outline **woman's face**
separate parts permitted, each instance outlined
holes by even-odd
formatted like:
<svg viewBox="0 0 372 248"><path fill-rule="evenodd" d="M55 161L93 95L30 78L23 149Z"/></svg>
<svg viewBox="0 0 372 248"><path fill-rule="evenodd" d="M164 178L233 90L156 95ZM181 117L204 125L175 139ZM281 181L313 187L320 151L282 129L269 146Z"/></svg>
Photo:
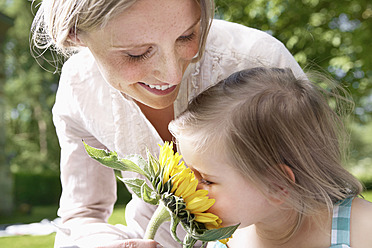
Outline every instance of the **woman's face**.
<svg viewBox="0 0 372 248"><path fill-rule="evenodd" d="M96 60L100 70L107 82L123 93L148 106L158 109L166 108L174 102L177 96L183 74L193 58L198 51L200 31L200 9L195 0L138 0L134 5L112 20L104 28L81 34L78 38L83 44L89 48Z"/></svg>

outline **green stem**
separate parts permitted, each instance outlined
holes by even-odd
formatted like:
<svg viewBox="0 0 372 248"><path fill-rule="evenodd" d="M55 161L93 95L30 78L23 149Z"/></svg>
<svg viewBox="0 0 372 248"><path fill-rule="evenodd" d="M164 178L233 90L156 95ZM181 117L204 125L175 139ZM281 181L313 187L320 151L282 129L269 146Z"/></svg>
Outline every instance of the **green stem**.
<svg viewBox="0 0 372 248"><path fill-rule="evenodd" d="M144 238L147 239L154 239L156 233L161 224L165 222L165 221L169 221L171 220L171 216L169 211L163 203L161 200L158 207L154 213L146 229L145 236Z"/></svg>

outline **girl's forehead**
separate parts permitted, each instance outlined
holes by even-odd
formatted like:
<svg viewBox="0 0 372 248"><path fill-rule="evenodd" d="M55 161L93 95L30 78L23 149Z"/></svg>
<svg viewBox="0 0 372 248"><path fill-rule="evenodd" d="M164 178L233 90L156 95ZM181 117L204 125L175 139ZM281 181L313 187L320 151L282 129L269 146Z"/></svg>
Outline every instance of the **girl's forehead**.
<svg viewBox="0 0 372 248"><path fill-rule="evenodd" d="M225 152L221 152L221 148L217 148L214 144L210 145L206 145L201 149L198 148L197 144L193 141L189 139L182 139L182 137L179 141L180 152L184 159L187 165L199 171L203 172L208 173L208 170L214 170L222 165L230 166L229 163L228 157Z"/></svg>

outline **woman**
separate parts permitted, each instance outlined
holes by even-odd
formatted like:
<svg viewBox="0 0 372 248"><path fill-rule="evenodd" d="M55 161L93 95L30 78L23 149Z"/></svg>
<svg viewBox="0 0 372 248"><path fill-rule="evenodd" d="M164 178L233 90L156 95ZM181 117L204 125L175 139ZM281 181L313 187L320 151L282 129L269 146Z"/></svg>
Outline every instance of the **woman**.
<svg viewBox="0 0 372 248"><path fill-rule="evenodd" d="M281 43L266 33L239 25L219 20L212 21L214 7L212 0L124 0L115 2L102 0L43 0L33 23L33 40L39 48L51 47L69 57L63 67L53 113L53 117L61 148L61 180L63 189L58 212L64 222L56 236L56 247L77 245L90 247L95 246L135 245L139 247L155 247L155 242L136 240L141 238L154 209L134 197L126 208L126 220L129 228L108 225L107 221L116 200L116 182L113 170L101 166L87 156L81 140L92 146L116 151L122 156L135 153L145 155L146 147L155 155L158 151L157 144L173 140L167 128L169 122L187 107L188 101L204 89L240 69L261 66L291 67L298 76L303 72L294 59ZM155 239L166 247L178 247L169 234L169 227L164 224Z"/></svg>

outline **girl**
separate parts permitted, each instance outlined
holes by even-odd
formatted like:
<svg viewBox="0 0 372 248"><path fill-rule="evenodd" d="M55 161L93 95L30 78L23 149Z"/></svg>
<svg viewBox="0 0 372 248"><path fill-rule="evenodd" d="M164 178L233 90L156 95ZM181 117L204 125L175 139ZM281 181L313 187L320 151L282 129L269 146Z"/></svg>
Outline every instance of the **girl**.
<svg viewBox="0 0 372 248"><path fill-rule="evenodd" d="M126 219L128 230L106 224L116 200L116 182L113 169L105 168L86 155L81 139L95 147L118 151L119 155L134 154L146 155L146 147L154 154L159 153L157 144L173 140L168 128L169 121L186 109L188 101L208 86L216 83L238 69L254 67L259 65L295 68L296 74L301 75L302 71L287 49L278 41L266 33L236 24L218 20L212 21L214 10L213 0L43 0L36 15L32 28L34 45L42 50L49 48L69 57L63 66L53 112L53 118L61 148L61 173L62 193L58 213L63 223L56 236L55 247L78 246L117 246L132 245L154 247L153 242L130 239L143 237L145 229L154 209L135 197L126 208ZM169 227L164 225L159 232L164 234L156 238L166 247L179 247L169 234Z"/></svg>
<svg viewBox="0 0 372 248"><path fill-rule="evenodd" d="M187 165L193 170L199 181L199 187L209 191L209 197L217 199L210 211L220 217L226 226L240 223L241 230L228 242L228 247L287 247L315 247L319 248L340 247L366 248L372 245L372 237L369 233L372 227L372 204L358 197L362 190L361 183L341 166L341 148L344 144L340 135L342 124L337 114L329 107L327 102L316 86L304 79L296 78L290 69L266 68L253 68L234 73L228 78L209 88L192 100L187 110L183 114L170 124L170 129L176 138L181 152ZM225 247L220 242L213 247Z"/></svg>

